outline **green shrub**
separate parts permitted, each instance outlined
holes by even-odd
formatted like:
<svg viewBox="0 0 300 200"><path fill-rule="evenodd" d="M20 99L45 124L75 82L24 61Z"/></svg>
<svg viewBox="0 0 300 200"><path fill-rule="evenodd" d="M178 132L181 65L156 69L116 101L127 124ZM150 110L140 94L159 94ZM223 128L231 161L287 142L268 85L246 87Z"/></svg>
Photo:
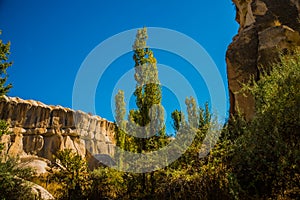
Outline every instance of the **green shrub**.
<svg viewBox="0 0 300 200"><path fill-rule="evenodd" d="M54 172L51 179L62 184L63 189L59 198L64 199L85 199L89 196L90 188L92 183L88 170L86 161L78 154L74 152L70 149L65 149L57 152L56 156L57 162L61 165L60 170Z"/></svg>
<svg viewBox="0 0 300 200"><path fill-rule="evenodd" d="M99 167L99 168L94 170L91 174L91 175L93 182L92 190L91 195L91 199L119 199L123 197L125 195L126 191L126 183L124 179L123 180L124 173L110 168L103 167Z"/></svg>
<svg viewBox="0 0 300 200"><path fill-rule="evenodd" d="M281 57L280 62L272 66L272 71L268 72L262 71L258 82L253 81L249 84L244 86L244 90L248 91L255 97L256 103L256 117L246 126L238 126L234 129L244 130L242 135L235 140L234 153L231 164L242 188L251 196L258 198L292 197L293 193L297 191L300 196L300 190L299 186L300 178L300 99L300 55L296 52L295 54Z"/></svg>
<svg viewBox="0 0 300 200"><path fill-rule="evenodd" d="M4 162L0 162L0 199L3 200L17 200L30 199L34 199L34 196L31 192L31 188L29 184L29 183L25 181L33 177L33 171L29 168L22 168L18 166L18 160L13 158L9 158Z"/></svg>

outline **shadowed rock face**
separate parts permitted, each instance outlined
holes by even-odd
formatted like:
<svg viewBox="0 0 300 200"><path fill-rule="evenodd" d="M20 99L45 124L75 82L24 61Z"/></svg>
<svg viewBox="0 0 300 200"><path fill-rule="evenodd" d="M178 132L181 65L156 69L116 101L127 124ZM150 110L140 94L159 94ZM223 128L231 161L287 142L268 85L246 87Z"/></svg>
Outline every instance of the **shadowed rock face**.
<svg viewBox="0 0 300 200"><path fill-rule="evenodd" d="M59 150L68 149L72 149L84 157L90 158L90 155L101 154L105 154L112 155L114 151L114 123L108 121L98 116L92 116L83 112L61 107L62 106L49 106L37 101L29 100L23 100L19 98L5 97L0 99L0 119L6 120L10 125L10 131L14 134L3 136L1 141L5 143L5 150L9 155L22 157L31 156L36 156L48 159L49 160L53 160L53 155Z"/></svg>
<svg viewBox="0 0 300 200"><path fill-rule="evenodd" d="M227 68L230 98L230 113L233 114L237 112L238 108L244 113L245 117L249 120L254 116L255 110L254 111L255 101L251 96L245 97L237 92L241 90L241 83L247 83L252 75L257 81L259 78L259 67L267 69L267 67L278 59L279 51L287 52L288 51L300 47L300 0L232 0L236 7L236 20L240 25L238 33L233 39L232 43L229 46L226 55Z"/></svg>

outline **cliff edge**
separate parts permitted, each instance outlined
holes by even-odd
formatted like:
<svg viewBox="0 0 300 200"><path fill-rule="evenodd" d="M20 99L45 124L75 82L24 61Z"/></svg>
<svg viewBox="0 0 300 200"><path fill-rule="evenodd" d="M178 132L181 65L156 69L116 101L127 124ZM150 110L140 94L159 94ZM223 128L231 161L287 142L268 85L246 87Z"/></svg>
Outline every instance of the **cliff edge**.
<svg viewBox="0 0 300 200"><path fill-rule="evenodd" d="M24 100L17 97L5 97L0 98L0 119L6 120L9 123L11 134L3 136L1 141L5 143L5 148L3 152L5 152L12 156L18 156L22 158L33 156L46 159L50 161L54 160L54 154L59 150L68 149L72 149L82 156L90 160L92 159L92 155L103 154L112 155L114 152L114 123L111 122L98 116L92 116L81 111L77 111L59 106L50 106L34 100Z"/></svg>
<svg viewBox="0 0 300 200"><path fill-rule="evenodd" d="M252 75L257 81L259 78L259 67L266 68L278 59L280 50L284 53L299 47L300 45L300 0L233 0L236 10L236 20L239 24L238 34L234 37L232 42L229 46L226 55L227 70L230 98L230 113L232 114L236 113L238 109L243 113L248 120L254 116L255 110L255 100L250 96L246 97L239 93L241 87L241 83L247 83Z"/></svg>

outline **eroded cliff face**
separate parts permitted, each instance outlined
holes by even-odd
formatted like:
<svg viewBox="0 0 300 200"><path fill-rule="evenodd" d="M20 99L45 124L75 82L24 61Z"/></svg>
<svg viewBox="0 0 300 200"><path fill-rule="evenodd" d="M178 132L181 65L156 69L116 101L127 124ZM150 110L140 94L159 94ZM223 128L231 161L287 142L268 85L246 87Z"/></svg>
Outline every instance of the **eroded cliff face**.
<svg viewBox="0 0 300 200"><path fill-rule="evenodd" d="M12 134L1 137L5 145L4 153L6 152L10 155L23 157L34 156L52 161L54 159L53 156L58 150L68 149L72 149L84 157L91 160L92 155L101 154L105 154L112 155L114 150L114 124L104 119L97 116L92 116L83 112L70 109L59 106L49 106L37 101L29 100L23 100L19 98L5 97L0 98L0 119L4 119L9 123Z"/></svg>
<svg viewBox="0 0 300 200"><path fill-rule="evenodd" d="M300 46L300 0L232 0L236 7L236 20L240 25L238 33L234 38L227 51L226 56L228 78L230 97L230 112L231 114L235 113L238 109L245 114L246 119L250 119L254 116L255 112L254 108L255 104L254 99L250 96L246 97L239 93L241 87L241 83L247 83L252 75L257 81L259 78L259 67L266 68L278 59L279 51L287 52Z"/></svg>

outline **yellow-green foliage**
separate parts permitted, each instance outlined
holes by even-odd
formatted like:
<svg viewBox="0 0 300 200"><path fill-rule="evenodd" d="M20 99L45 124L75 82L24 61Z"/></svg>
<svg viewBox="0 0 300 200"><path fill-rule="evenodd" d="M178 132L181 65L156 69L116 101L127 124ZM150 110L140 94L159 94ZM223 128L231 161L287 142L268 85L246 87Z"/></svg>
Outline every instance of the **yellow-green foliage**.
<svg viewBox="0 0 300 200"><path fill-rule="evenodd" d="M176 161L169 166L154 172L139 174L120 172L111 168L101 167L92 172L88 171L85 160L70 150L59 151L56 157L62 168L51 176L42 178L35 181L50 191L58 199L184 199L294 199L299 199L300 192L300 58L299 52L292 55L281 56L280 62L271 66L271 71L261 71L258 82L253 81L243 87L243 91L252 94L256 101L256 114L253 120L247 121L240 115L235 116L230 119L217 143L207 156L199 159L199 152L202 142L208 131L218 121L212 122L207 103L204 109L198 109L193 98L187 99L187 121L182 112L178 111L173 112L175 135L186 134L192 129L196 131L196 136L193 142L184 154ZM124 120L125 110L124 96L121 91L117 97L117 123L122 126L117 129L116 140L118 145L123 149L136 152L144 152L159 148L164 145L160 139L156 138L152 143L125 136L124 130L132 121L142 125L148 124L148 112L144 112L145 109L161 101L161 92L158 85L154 84L141 87L138 83L136 93L138 110L131 110L127 124ZM0 163L0 199L10 199L6 197L13 191L19 195L14 189L22 185L13 177L17 176L26 178L25 173L9 163ZM145 45L144 30L139 32L141 38L136 40L135 47L145 47L141 49L135 49L135 61L136 65L155 62L144 55L152 53ZM136 80L142 82L144 77L141 69L137 69ZM0 122L0 135L7 133L7 125ZM166 140L170 139L165 135L163 130L160 134ZM26 187L23 191L25 196ZM151 92L151 88L156 92Z"/></svg>
<svg viewBox="0 0 300 200"><path fill-rule="evenodd" d="M57 152L56 157L57 161L61 166L60 171L55 171L51 178L58 182L62 184L64 190L63 194L62 199L66 198L73 199L82 199L87 198L89 193L92 181L90 179L90 174L89 174L86 161L79 155L75 153L70 149L67 149Z"/></svg>
<svg viewBox="0 0 300 200"><path fill-rule="evenodd" d="M273 65L270 72L261 71L259 82L252 82L243 88L249 92L256 98L256 115L253 121L242 127L235 127L238 129L243 129L243 135L237 138L234 143L234 152L231 163L242 187L248 194L260 198L276 198L279 196L294 198L293 193L298 193L295 195L300 195L300 190L299 186L300 178L300 164L299 166L300 156L300 77L300 54L296 52L292 55L281 56L280 62Z"/></svg>
<svg viewBox="0 0 300 200"><path fill-rule="evenodd" d="M91 175L93 182L91 197L93 199L118 199L125 195L127 191L126 190L127 188L125 180L123 179L124 173L110 168L100 167L99 168L94 170L91 174Z"/></svg>
<svg viewBox="0 0 300 200"><path fill-rule="evenodd" d="M59 199L63 198L63 194L65 190L65 189L62 183L58 181L53 180L51 174L43 175L37 176L32 179L32 183L33 182L41 186L47 190L48 192L52 194L52 195L55 199Z"/></svg>
<svg viewBox="0 0 300 200"><path fill-rule="evenodd" d="M0 162L0 199L9 200L34 199L34 195L31 193L31 189L29 183L24 180L30 180L34 174L31 168L23 168L18 165L18 159L9 157L6 161Z"/></svg>

